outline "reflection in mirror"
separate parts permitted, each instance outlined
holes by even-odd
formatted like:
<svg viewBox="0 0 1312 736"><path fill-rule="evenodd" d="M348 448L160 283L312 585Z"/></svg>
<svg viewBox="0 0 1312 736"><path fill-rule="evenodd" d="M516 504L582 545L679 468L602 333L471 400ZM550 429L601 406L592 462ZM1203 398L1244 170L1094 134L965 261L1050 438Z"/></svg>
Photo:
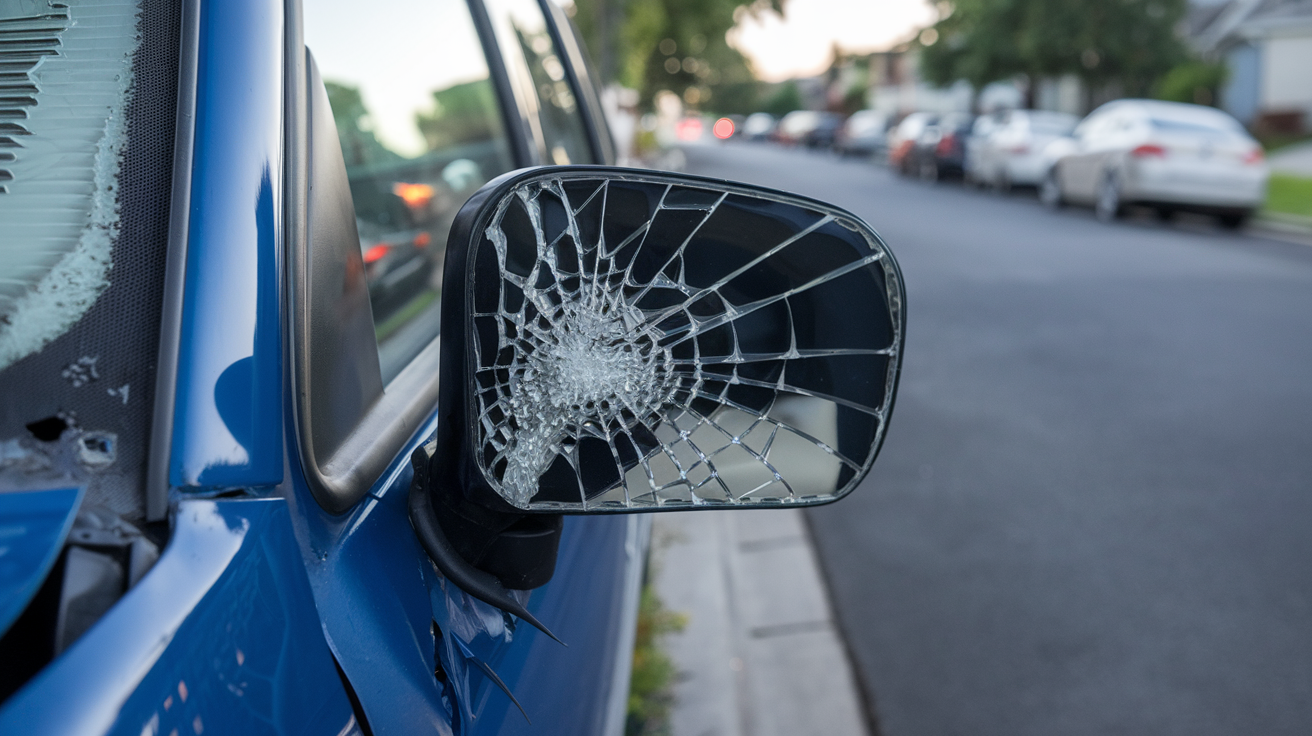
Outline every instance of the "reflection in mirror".
<svg viewBox="0 0 1312 736"><path fill-rule="evenodd" d="M717 505L767 506L824 502L848 493L871 466L885 430L897 381L903 330L902 283L896 264L878 237L853 215L809 200L686 177L637 172L603 175L588 169L553 169L516 183L497 203L471 245L468 263L473 294L469 346L473 395L468 402L474 459L491 488L517 508L564 511Z"/></svg>
<svg viewBox="0 0 1312 736"><path fill-rule="evenodd" d="M500 46L508 62L508 71L520 99L528 114L528 122L543 162L559 164L582 164L594 162L578 101L568 81L563 59L550 34L545 16L537 0L488 0L487 5Z"/></svg>
<svg viewBox="0 0 1312 736"><path fill-rule="evenodd" d="M383 382L387 382L438 335L440 291L447 235L456 210L486 181L514 167L486 62L466 4L461 0L386 0L361 13L359 4L328 0L306 6L305 35L325 82L348 174L378 342Z"/></svg>

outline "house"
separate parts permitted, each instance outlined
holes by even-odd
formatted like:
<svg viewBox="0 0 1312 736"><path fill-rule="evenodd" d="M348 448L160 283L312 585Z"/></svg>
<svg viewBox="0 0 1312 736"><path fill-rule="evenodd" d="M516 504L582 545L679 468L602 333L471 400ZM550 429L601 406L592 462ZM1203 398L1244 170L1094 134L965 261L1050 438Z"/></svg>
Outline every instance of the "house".
<svg viewBox="0 0 1312 736"><path fill-rule="evenodd" d="M1302 133L1312 128L1312 0L1230 0L1226 2L1196 2L1187 21L1187 34L1192 45L1204 58L1226 62L1230 77L1221 90L1220 105L1229 113L1252 128L1269 132Z"/></svg>

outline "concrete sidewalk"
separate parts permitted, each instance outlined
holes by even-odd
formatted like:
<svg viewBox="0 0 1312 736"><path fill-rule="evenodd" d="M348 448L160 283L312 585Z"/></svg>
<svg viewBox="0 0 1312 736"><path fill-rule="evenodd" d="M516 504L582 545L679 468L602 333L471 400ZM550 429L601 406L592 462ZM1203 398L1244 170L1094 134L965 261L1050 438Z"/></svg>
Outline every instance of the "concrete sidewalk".
<svg viewBox="0 0 1312 736"><path fill-rule="evenodd" d="M1305 177L1312 177L1312 141L1282 147L1268 156L1268 164L1273 172Z"/></svg>
<svg viewBox="0 0 1312 736"><path fill-rule="evenodd" d="M685 613L689 620L684 632L668 635L664 645L680 672L671 724L672 736L796 736L818 734L863 736L868 733L864 711L844 643L835 623L801 510L706 512L656 515L653 524L653 582L667 609Z"/></svg>

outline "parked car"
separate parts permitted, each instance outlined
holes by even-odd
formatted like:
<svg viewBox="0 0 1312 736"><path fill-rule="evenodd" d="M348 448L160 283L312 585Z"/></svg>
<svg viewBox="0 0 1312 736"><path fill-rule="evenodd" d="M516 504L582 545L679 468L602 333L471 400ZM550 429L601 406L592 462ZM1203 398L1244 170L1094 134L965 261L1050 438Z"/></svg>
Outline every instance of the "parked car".
<svg viewBox="0 0 1312 736"><path fill-rule="evenodd" d="M1181 210L1214 214L1225 227L1240 227L1264 200L1268 173L1261 147L1236 120L1218 109L1190 104L1130 99L1104 104L1079 123L1072 138L1055 140L1045 151L1048 162L1039 196L1048 206L1058 207L1065 203L1093 205L1099 218L1109 221L1121 215L1129 205L1151 206L1163 219Z"/></svg>
<svg viewBox="0 0 1312 736"><path fill-rule="evenodd" d="M975 182L1005 191L1014 186L1039 186L1046 173L1047 163L1043 154L1048 145L1059 138L1068 138L1080 119L1066 113L1031 110L1010 110L995 116L982 116L976 123L967 158L968 176Z"/></svg>
<svg viewBox="0 0 1312 736"><path fill-rule="evenodd" d="M974 123L975 116L968 113L948 113L937 118L933 123L926 125L908 153L904 171L915 174L925 181L936 181L941 178L962 176L964 170L966 142Z"/></svg>
<svg viewBox="0 0 1312 736"><path fill-rule="evenodd" d="M783 116L773 134L773 140L786 145L803 145L808 137L821 125L822 119L821 113L810 110L798 110L787 113Z"/></svg>
<svg viewBox="0 0 1312 736"><path fill-rule="evenodd" d="M844 123L836 139L834 147L841 155L856 156L880 156L884 151L890 116L886 113L874 110L862 110L851 115Z"/></svg>
<svg viewBox="0 0 1312 736"><path fill-rule="evenodd" d="M569 18L556 4L537 0L383 0L360 9L276 0L69 2L8 5L0 19L0 57L22 94L6 98L5 135L20 139L0 161L0 734L622 734L648 525L638 512L807 506L841 499L865 477L882 442L895 397L905 330L902 277L886 244L855 215L817 201L751 185L608 166L615 156L589 69Z"/></svg>
<svg viewBox="0 0 1312 736"><path fill-rule="evenodd" d="M914 163L913 150L926 128L937 121L939 115L932 113L916 112L908 115L902 120L888 137L887 147L889 166L903 174L913 173L911 167Z"/></svg>
<svg viewBox="0 0 1312 736"><path fill-rule="evenodd" d="M844 117L840 114L829 112L821 112L816 125L802 137L802 144L813 149L829 149L833 147L844 122Z"/></svg>
<svg viewBox="0 0 1312 736"><path fill-rule="evenodd" d="M770 140L777 126L776 118L768 113L758 112L747 116L742 126L742 136L749 140Z"/></svg>

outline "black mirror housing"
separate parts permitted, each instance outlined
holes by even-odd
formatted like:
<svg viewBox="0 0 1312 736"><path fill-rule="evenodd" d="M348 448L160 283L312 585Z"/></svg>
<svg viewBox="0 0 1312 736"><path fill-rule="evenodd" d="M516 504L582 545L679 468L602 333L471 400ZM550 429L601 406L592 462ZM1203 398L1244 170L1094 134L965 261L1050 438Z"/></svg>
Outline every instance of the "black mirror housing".
<svg viewBox="0 0 1312 736"><path fill-rule="evenodd" d="M508 173L485 186L461 209L452 226L443 291L440 415L433 482L477 505L517 513L594 513L737 507L787 507L831 502L850 492L870 469L882 442L895 397L905 329L903 279L890 251L871 228L853 214L817 201L761 188L685 175L603 167L545 167Z"/></svg>
<svg viewBox="0 0 1312 736"><path fill-rule="evenodd" d="M878 454L895 399L905 332L905 289L893 255L874 231L853 214L814 200L767 189L686 175L606 167L538 167L508 173L483 186L456 215L448 241L442 298L438 430L415 454L409 518L434 564L466 592L546 630L511 592L543 586L553 574L562 514L807 506L831 502L849 493L865 476Z"/></svg>

